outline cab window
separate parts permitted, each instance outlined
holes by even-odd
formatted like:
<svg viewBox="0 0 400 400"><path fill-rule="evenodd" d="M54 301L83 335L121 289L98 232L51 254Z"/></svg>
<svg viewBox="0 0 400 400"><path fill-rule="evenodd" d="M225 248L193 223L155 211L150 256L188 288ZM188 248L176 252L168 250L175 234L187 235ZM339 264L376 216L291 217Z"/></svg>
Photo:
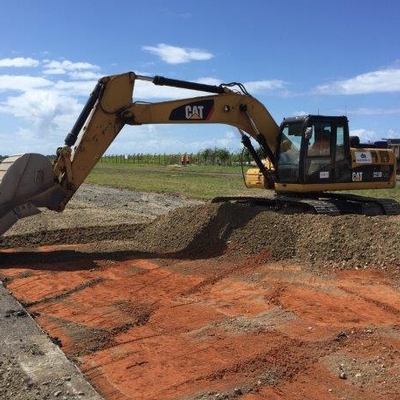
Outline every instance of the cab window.
<svg viewBox="0 0 400 400"><path fill-rule="evenodd" d="M345 160L344 143L344 128L342 125L338 125L336 129L336 162Z"/></svg>
<svg viewBox="0 0 400 400"><path fill-rule="evenodd" d="M302 124L289 124L283 127L280 143L280 152L277 166L278 170L279 178L281 182L297 182L299 175L300 152L302 140Z"/></svg>
<svg viewBox="0 0 400 400"><path fill-rule="evenodd" d="M317 123L313 125L311 130L312 134L309 140L308 147L308 156L330 156L331 152L330 143L331 145L331 138L332 130L330 124Z"/></svg>
<svg viewBox="0 0 400 400"><path fill-rule="evenodd" d="M332 169L332 162L331 158L332 150L331 146L333 129L331 122L321 122L319 121L310 126L310 135L308 140L307 157L305 173L307 182L328 181L333 177L331 169Z"/></svg>

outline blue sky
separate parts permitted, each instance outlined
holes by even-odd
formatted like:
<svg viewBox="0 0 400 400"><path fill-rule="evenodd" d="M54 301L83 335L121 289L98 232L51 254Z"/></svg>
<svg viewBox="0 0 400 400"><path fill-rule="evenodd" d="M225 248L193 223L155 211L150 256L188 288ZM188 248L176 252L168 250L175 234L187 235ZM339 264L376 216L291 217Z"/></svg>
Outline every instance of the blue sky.
<svg viewBox="0 0 400 400"><path fill-rule="evenodd" d="M334 0L246 0L203 0L199 2L178 0L149 0L142 2L119 0L19 0L2 4L2 21L0 28L0 155L33 152L53 154L73 125L96 82L101 76L130 71L150 76L161 75L172 78L213 83L237 81L243 83L251 94L263 102L278 123L285 117L302 114L348 115L351 132L371 141L389 137L400 139L400 2L396 0ZM239 135L234 127L220 125L149 125L138 127L125 127L109 149L108 154L194 152L209 147L222 147L233 151L241 148ZM177 90L173 91L148 84L138 86L134 94L136 99L150 101L193 95Z"/></svg>

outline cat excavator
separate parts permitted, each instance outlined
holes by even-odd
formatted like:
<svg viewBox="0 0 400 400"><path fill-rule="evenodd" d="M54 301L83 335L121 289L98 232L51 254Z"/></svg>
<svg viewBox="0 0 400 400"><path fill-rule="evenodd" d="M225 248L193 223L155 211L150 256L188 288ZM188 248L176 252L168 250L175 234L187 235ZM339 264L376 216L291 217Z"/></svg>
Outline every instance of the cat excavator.
<svg viewBox="0 0 400 400"><path fill-rule="evenodd" d="M71 131L66 137L64 146L58 148L53 163L44 155L32 153L7 158L0 165L0 234L4 233L20 219L39 213L41 208L47 208L58 212L62 211L121 130L126 125L161 124L205 124L214 123L231 125L237 128L242 142L254 160L254 167L248 169L245 179L246 186L274 190L274 196L256 197L218 198L213 201L261 202L280 210L292 208L332 215L355 213L370 215L400 213L400 205L392 199L379 199L341 193L352 190L394 188L396 184L396 160L393 151L383 142L362 144L358 137L350 137L347 117L314 115L285 118L279 126L264 105L251 95L241 83L211 85L156 76L150 77L128 72L104 77L99 80ZM202 94L182 99L148 103L133 100L135 82L140 80L156 85L187 89L190 95L199 90Z"/></svg>

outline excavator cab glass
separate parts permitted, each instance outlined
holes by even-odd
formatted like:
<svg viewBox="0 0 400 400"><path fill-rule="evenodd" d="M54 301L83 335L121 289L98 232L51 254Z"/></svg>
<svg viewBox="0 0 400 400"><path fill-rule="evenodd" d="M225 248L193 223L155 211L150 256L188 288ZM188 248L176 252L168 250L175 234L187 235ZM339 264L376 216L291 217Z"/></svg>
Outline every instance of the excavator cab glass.
<svg viewBox="0 0 400 400"><path fill-rule="evenodd" d="M342 182L348 180L349 162L350 155L348 151L345 151L345 142L348 137L347 119L335 117L330 118L324 117L315 117L308 122L312 130L312 134L309 139L305 141L304 179L305 183L317 183Z"/></svg>
<svg viewBox="0 0 400 400"><path fill-rule="evenodd" d="M280 182L291 183L297 183L299 180L299 175L300 157L303 138L303 123L289 123L281 126L281 131L278 156L277 165L277 169Z"/></svg>
<svg viewBox="0 0 400 400"><path fill-rule="evenodd" d="M332 152L331 145L333 137L332 136L332 127L331 123L327 121L328 122L314 122L311 127L313 133L308 140L307 144L307 148L305 169L306 181L312 182L321 179L329 180L333 176L332 169L334 167L331 156Z"/></svg>
<svg viewBox="0 0 400 400"><path fill-rule="evenodd" d="M288 118L281 124L277 168L280 183L298 183L303 184L316 183L342 182L348 180L349 162L350 156L348 150L348 130L347 119L343 117L310 116Z"/></svg>

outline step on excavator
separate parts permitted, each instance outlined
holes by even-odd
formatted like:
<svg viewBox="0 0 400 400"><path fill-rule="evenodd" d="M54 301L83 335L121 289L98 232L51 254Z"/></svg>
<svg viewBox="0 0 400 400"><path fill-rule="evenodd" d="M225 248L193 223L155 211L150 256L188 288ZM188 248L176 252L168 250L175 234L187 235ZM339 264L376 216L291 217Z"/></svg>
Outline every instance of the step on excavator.
<svg viewBox="0 0 400 400"><path fill-rule="evenodd" d="M265 106L247 92L246 88L240 83L210 85L156 76L150 77L129 72L105 77L99 80L71 131L66 137L64 146L58 148L54 161L41 154L29 153L5 159L0 165L0 234L4 233L20 219L39 213L41 207L59 212L63 211L66 205L125 125L164 124L204 124L215 123L232 125L238 129L242 142L254 160L255 166L247 170L245 177L245 186L272 190L275 195L262 197L227 197L217 198L212 201L233 201L247 203L265 204L279 210L293 209L331 215L347 214L394 215L400 214L400 205L392 199L373 198L344 193L352 190L394 188L396 184L396 158L385 142L362 144L358 137L350 137L347 117L314 115L285 118L280 125L276 123ZM159 86L169 86L188 90L189 94L200 90L201 95L182 99L148 103L133 100L134 85L138 79Z"/></svg>

